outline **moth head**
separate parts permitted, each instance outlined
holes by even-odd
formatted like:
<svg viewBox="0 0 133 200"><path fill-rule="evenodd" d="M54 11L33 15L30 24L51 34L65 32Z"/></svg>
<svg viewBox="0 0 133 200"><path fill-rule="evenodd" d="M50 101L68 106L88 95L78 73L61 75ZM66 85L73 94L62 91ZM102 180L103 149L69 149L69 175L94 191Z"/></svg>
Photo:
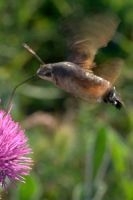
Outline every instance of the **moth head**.
<svg viewBox="0 0 133 200"><path fill-rule="evenodd" d="M38 76L43 79L45 80L52 81L53 81L53 74L52 65L50 64L43 64L45 65L40 65L40 67L37 71L37 76Z"/></svg>

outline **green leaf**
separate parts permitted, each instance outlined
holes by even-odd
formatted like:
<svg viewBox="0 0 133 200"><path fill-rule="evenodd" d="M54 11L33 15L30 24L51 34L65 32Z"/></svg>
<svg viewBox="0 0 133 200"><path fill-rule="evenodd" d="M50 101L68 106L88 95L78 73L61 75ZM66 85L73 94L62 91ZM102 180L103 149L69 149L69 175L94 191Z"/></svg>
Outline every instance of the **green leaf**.
<svg viewBox="0 0 133 200"><path fill-rule="evenodd" d="M100 169L101 166L104 159L104 157L106 153L106 140L107 140L106 136L106 132L105 128L101 128L98 133L96 138L95 143L93 158L93 176L95 177Z"/></svg>

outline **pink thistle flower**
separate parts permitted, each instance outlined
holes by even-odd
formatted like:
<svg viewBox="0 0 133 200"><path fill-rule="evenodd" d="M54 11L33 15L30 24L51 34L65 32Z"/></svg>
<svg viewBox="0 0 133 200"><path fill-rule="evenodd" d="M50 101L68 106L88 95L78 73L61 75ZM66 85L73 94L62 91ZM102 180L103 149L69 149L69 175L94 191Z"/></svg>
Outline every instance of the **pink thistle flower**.
<svg viewBox="0 0 133 200"><path fill-rule="evenodd" d="M31 154L32 152L28 144L27 145L27 140L28 140L20 126L18 122L13 121L11 115L2 110L0 110L0 184L5 188L7 184L7 180L13 182L17 180L23 182L24 182L24 176L29 174L32 164L32 160L29 156L30 152Z"/></svg>

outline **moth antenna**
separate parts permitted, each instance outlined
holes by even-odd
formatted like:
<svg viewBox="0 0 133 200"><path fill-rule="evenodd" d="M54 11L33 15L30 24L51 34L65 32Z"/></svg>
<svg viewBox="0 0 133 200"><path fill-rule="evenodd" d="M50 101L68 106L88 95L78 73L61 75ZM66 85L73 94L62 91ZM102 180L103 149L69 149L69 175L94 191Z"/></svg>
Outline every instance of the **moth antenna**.
<svg viewBox="0 0 133 200"><path fill-rule="evenodd" d="M35 58L36 56L36 58L43 66L45 64L43 60L38 56L40 55L37 55L37 54L30 46L25 43L24 42L23 47L29 51Z"/></svg>
<svg viewBox="0 0 133 200"><path fill-rule="evenodd" d="M18 87L19 87L29 81L35 78L36 76L36 74L34 74L34 75L23 81L15 86L12 91L10 96L6 107L7 113L10 113L12 106L12 101L16 91Z"/></svg>

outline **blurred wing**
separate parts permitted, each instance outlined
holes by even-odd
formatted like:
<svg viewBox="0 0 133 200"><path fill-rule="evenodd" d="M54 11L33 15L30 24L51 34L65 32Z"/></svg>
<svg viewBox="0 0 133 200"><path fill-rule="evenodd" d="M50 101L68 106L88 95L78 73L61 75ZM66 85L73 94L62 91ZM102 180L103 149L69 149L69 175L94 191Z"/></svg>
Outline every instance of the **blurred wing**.
<svg viewBox="0 0 133 200"><path fill-rule="evenodd" d="M93 68L93 70L94 74L108 81L113 85L116 80L118 77L120 73L121 69L124 64L124 61L123 60L119 58L116 58L109 61L105 61L107 62L103 63L95 68Z"/></svg>
<svg viewBox="0 0 133 200"><path fill-rule="evenodd" d="M94 65L93 61L98 49L106 46L113 36L119 23L119 21L116 16L107 14L97 14L87 18L83 17L83 19L79 17L73 19L72 18L70 22L65 24L65 28L64 29L66 36L68 46L70 51L70 55L68 59L68 60L77 64L84 68L91 69Z"/></svg>

